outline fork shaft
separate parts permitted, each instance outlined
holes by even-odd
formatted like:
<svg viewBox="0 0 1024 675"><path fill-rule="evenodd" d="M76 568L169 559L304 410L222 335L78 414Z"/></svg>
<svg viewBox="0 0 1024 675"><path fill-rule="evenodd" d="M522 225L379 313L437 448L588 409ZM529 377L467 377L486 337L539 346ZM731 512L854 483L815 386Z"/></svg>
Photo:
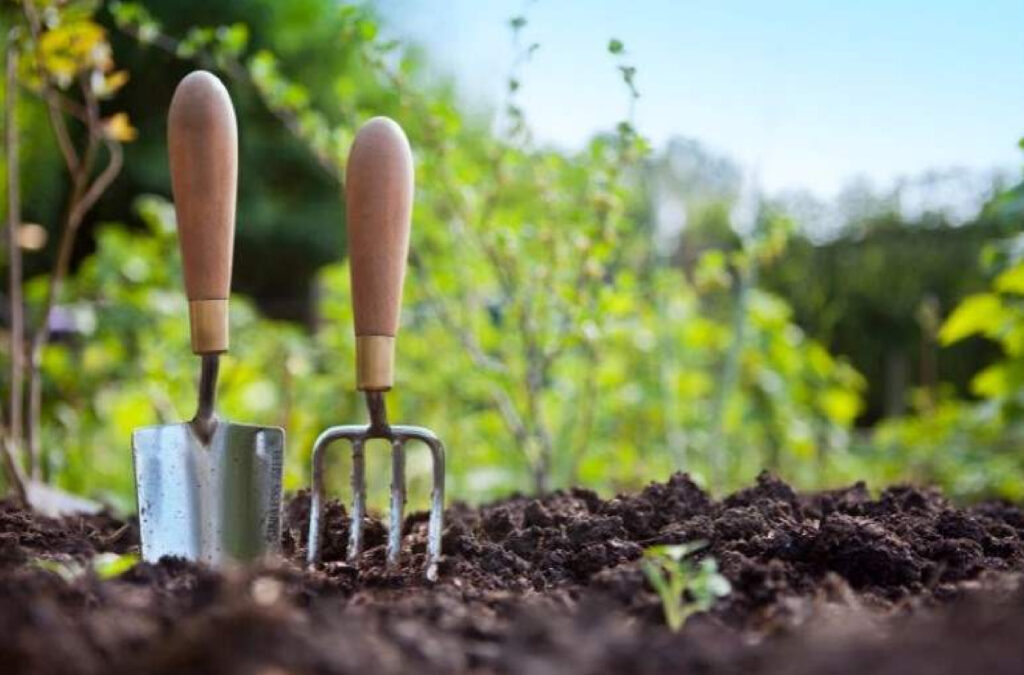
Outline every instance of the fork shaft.
<svg viewBox="0 0 1024 675"><path fill-rule="evenodd" d="M365 394L365 399L370 420L370 424L366 433L372 437L390 438L392 434L388 421L386 402L382 391L367 391Z"/></svg>

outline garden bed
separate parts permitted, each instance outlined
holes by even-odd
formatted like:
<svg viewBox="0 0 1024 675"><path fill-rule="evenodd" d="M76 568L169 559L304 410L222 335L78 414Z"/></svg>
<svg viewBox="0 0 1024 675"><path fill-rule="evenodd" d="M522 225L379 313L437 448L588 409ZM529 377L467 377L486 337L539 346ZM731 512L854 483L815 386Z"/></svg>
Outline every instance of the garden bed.
<svg viewBox="0 0 1024 675"><path fill-rule="evenodd" d="M218 573L179 561L135 565L117 574L94 562L137 550L135 528L107 515L51 521L0 502L0 672L314 673L489 672L865 673L1018 673L1024 638L1024 512L998 502L957 509L935 492L895 486L874 499L862 485L817 495L798 495L782 482L763 475L754 486L716 502L681 474L638 493L606 501L585 490L557 493L540 500L518 497L478 508L455 504L448 509L440 582L429 586L421 575L425 518L420 514L409 517L403 569L391 575L383 567L384 529L377 520L367 523L365 555L359 570L344 563L347 520L342 505L329 506L324 565L309 573L302 566L309 500L301 494L290 500L285 515L284 562ZM646 582L639 560L647 546L704 540L734 590L675 634L665 626L660 600Z"/></svg>

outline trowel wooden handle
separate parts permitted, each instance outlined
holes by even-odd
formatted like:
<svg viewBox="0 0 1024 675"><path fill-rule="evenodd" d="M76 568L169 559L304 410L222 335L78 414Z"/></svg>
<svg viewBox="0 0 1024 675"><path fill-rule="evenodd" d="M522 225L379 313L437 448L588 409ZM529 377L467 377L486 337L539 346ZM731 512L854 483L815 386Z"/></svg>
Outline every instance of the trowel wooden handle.
<svg viewBox="0 0 1024 675"><path fill-rule="evenodd" d="M394 342L398 327L402 290L408 251L414 180L412 156L407 138L399 125L388 118L377 117L368 121L357 133L349 155L346 172L346 212L356 343L358 389L365 391L386 390L392 388L394 376Z"/></svg>
<svg viewBox="0 0 1024 675"><path fill-rule="evenodd" d="M229 346L228 309L232 266L237 180L237 130L234 110L227 91L218 78L206 71L193 71L180 82L173 96L168 117L168 145L172 185L189 308L192 350L199 355L226 352Z"/></svg>

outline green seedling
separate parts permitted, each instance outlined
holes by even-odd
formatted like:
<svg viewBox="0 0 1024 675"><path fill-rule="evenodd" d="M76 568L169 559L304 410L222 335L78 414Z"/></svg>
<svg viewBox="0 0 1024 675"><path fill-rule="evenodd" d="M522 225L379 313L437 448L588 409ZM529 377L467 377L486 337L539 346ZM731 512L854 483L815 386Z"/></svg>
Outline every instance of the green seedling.
<svg viewBox="0 0 1024 675"><path fill-rule="evenodd" d="M89 563L84 564L72 559L62 560L40 558L33 561L34 566L53 572L69 583L89 572L95 574L99 579L104 580L118 576L132 568L139 560L139 556L135 554L102 553L93 557Z"/></svg>
<svg viewBox="0 0 1024 675"><path fill-rule="evenodd" d="M139 555L132 553L121 554L109 553L103 553L94 557L92 561L92 568L97 577L103 580L114 578L126 572L137 564L140 560Z"/></svg>
<svg viewBox="0 0 1024 675"><path fill-rule="evenodd" d="M642 568L650 583L660 597L667 625L674 631L678 631L684 624L688 617L697 612L708 610L718 598L723 597L732 590L728 580L719 573L716 560L708 556L696 562L690 558L692 554L706 547L706 542L692 542L688 544L657 546L645 550Z"/></svg>

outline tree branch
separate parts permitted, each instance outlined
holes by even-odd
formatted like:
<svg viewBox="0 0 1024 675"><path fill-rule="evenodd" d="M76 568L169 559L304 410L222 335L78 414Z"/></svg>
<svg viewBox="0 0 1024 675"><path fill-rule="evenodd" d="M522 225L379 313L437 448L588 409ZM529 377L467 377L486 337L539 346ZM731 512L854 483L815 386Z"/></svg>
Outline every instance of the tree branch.
<svg viewBox="0 0 1024 675"><path fill-rule="evenodd" d="M43 99L46 104L51 123L60 150L69 171L74 172L78 170L81 161L75 150L65 121L60 110L61 104L48 79L46 73L38 73L42 83L40 92ZM24 13L27 19L34 41L38 41L41 31L40 21L32 2L26 0L22 5Z"/></svg>
<svg viewBox="0 0 1024 675"><path fill-rule="evenodd" d="M6 49L5 139L6 153L8 214L6 230L6 239L8 250L9 309L10 331L10 384L8 421L1 441L5 476L9 486L13 488L20 500L25 504L26 494L20 461L19 445L22 431L24 384L24 321L22 297L22 269L21 252L17 239L21 221L20 207L19 160L18 142L19 134L16 115L17 103L17 49L12 39Z"/></svg>
<svg viewBox="0 0 1024 675"><path fill-rule="evenodd" d="M50 315L58 299L68 272L77 234L85 215L116 177L123 166L123 152L119 143L108 138L103 138L110 157L107 166L95 180L89 183L89 175L93 162L96 147L103 133L95 99L86 87L82 88L87 100L86 108L89 114L87 128L89 139L83 158L83 162L73 174L73 187L61 236L54 268L50 276L42 314L31 343L29 381L29 422L26 428L30 475L37 478L40 473L39 433L42 399L41 363L43 350L48 343L51 334Z"/></svg>

